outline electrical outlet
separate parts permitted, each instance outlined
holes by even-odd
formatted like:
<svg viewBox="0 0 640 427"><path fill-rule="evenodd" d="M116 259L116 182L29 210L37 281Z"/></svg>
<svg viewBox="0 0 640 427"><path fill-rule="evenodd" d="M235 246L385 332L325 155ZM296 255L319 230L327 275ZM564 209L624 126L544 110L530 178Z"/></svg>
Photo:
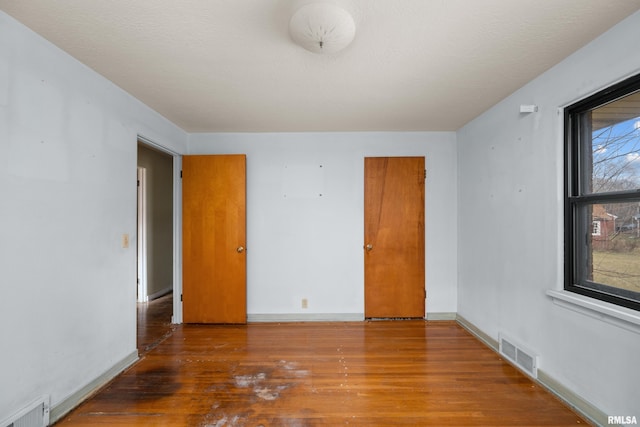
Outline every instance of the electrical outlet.
<svg viewBox="0 0 640 427"><path fill-rule="evenodd" d="M122 235L122 248L129 248L129 234L126 234L126 233Z"/></svg>
<svg viewBox="0 0 640 427"><path fill-rule="evenodd" d="M304 309L308 308L308 300L305 298L303 298L301 302L301 307Z"/></svg>

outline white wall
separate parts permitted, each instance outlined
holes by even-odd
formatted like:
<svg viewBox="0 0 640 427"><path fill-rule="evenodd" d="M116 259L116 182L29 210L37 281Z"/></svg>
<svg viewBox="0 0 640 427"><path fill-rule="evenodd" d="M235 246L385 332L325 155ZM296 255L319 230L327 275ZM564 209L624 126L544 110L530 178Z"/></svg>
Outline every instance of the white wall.
<svg viewBox="0 0 640 427"><path fill-rule="evenodd" d="M186 134L99 75L82 65L0 11L0 192L3 206L0 210L0 272L1 276L0 321L0 419L4 419L40 395L49 395L54 406L136 351L135 305L136 155L138 133L177 152L185 152ZM123 250L120 239L125 232L131 236L130 247Z"/></svg>
<svg viewBox="0 0 640 427"><path fill-rule="evenodd" d="M189 153L246 153L248 166L248 314L336 316L363 313L363 157L371 156L425 155L429 172L426 187L426 261L428 313L458 312L496 340L501 331L540 353L542 370L609 414L638 414L640 336L636 333L554 305L544 291L562 288L562 121L557 109L640 70L640 56L631 50L633 40L640 40L640 14L636 14L464 127L457 133L394 133L194 134L188 140ZM187 151L186 133L0 11L0 238L0 335L3 349L0 353L0 420L41 394L50 394L54 406L135 352L135 205L136 142L138 134L178 153ZM284 165L324 165L323 197L283 198ZM519 115L518 105L534 103L541 108L537 114ZM132 236L130 249L121 248L122 233ZM309 309L301 309L300 299L309 299Z"/></svg>
<svg viewBox="0 0 640 427"><path fill-rule="evenodd" d="M425 156L428 173L426 184L426 263L427 313L456 311L456 242L457 183L455 133L285 133L263 134L191 134L189 141L189 154L219 154L242 153L247 154L247 259L248 315L292 316L302 319L318 315L322 318L333 319L362 317L364 312L363 217L364 156ZM285 166L299 168L304 182L305 167L314 168L323 166L322 196L305 195L305 188L291 189ZM301 298L308 298L309 308L301 308ZM283 197L290 190L299 197ZM313 179L308 178L309 188L317 185Z"/></svg>
<svg viewBox="0 0 640 427"><path fill-rule="evenodd" d="M640 352L640 335L554 304L545 292L551 289L561 290L563 286L563 171L563 119L560 108L628 76L640 72L640 56L630 42L640 40L640 13L637 13L530 83L458 131L459 211L459 292L458 313L496 340L499 333L504 333L541 355L541 370L608 415L640 415L640 368L638 363ZM520 104L537 104L540 112L526 115L518 113Z"/></svg>

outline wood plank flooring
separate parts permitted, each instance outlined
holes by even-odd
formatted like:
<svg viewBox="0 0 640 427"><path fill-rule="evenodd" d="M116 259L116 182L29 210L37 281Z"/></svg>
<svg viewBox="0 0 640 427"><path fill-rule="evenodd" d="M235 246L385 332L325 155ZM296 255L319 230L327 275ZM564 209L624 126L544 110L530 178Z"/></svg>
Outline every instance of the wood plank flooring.
<svg viewBox="0 0 640 427"><path fill-rule="evenodd" d="M59 422L58 426L323 426L350 425L373 426L572 426L589 424L553 396L523 375L454 322L394 321L359 322L259 323L235 326L180 325L136 364Z"/></svg>
<svg viewBox="0 0 640 427"><path fill-rule="evenodd" d="M138 354L142 356L154 348L171 334L177 326L170 323L173 311L173 294L170 293L157 299L144 303L137 303L137 342Z"/></svg>

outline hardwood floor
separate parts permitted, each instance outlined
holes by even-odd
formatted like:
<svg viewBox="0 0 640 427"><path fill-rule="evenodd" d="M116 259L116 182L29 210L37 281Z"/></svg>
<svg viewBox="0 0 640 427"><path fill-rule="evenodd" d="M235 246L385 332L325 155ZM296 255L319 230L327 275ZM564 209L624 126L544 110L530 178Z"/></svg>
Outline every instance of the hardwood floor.
<svg viewBox="0 0 640 427"><path fill-rule="evenodd" d="M137 303L137 346L139 355L142 356L154 348L172 333L176 326L170 323L173 311L173 294L170 293L147 303Z"/></svg>
<svg viewBox="0 0 640 427"><path fill-rule="evenodd" d="M527 378L454 322L394 321L371 322L303 323L259 323L237 326L181 325L132 367L58 423L59 426L134 426L296 426L345 425L386 426L390 425L435 426L571 426L589 424L553 396Z"/></svg>

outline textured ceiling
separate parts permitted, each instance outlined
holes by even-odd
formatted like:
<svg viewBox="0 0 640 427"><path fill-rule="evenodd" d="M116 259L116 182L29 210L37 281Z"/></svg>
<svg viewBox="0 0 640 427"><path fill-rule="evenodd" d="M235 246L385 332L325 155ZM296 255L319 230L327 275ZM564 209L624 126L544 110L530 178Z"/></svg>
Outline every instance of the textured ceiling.
<svg viewBox="0 0 640 427"><path fill-rule="evenodd" d="M0 0L0 8L189 132L244 131L356 131L455 130L640 8L640 0L334 0L353 15L357 28L354 42L341 52L329 55L312 54L292 42L288 34L288 22L295 9L311 1L289 0Z"/></svg>

